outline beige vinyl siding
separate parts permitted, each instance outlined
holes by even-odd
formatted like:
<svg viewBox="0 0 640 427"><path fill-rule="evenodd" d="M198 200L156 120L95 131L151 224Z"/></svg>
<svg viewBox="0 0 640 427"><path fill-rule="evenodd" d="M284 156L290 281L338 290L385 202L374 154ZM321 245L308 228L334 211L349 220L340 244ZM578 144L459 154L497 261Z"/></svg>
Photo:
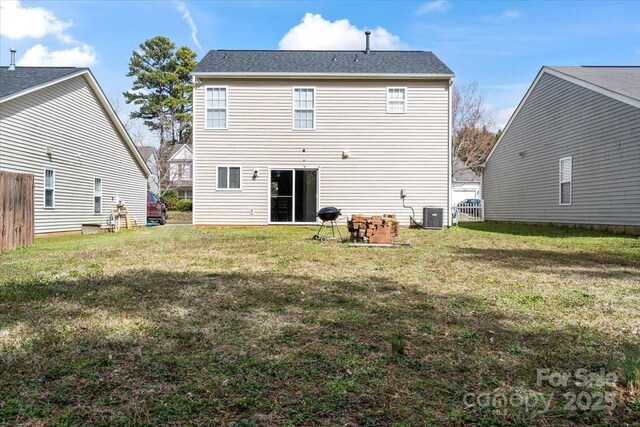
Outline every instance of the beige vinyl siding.
<svg viewBox="0 0 640 427"><path fill-rule="evenodd" d="M541 77L488 161L483 178L483 191L485 202L485 219L494 220L578 224L640 226L640 109L555 76L545 73ZM570 205L559 205L559 159L572 157L572 196Z"/></svg>
<svg viewBox="0 0 640 427"><path fill-rule="evenodd" d="M319 168L319 207L336 206L347 216L354 213L373 214L396 213L407 226L410 211L403 208L399 195L402 188L407 190L406 204L418 207L433 206L447 209L449 188L448 157L448 99L449 83L448 79L427 81L367 80L287 80L203 79L194 91L194 224L264 224L268 223L269 168ZM228 130L205 130L204 99L206 86L224 86L228 88ZM293 91L294 87L315 87L315 130L293 130ZM242 191L215 191L216 165L242 165ZM407 87L407 114L387 114L387 87ZM254 168L260 172L258 178L252 179ZM342 151L349 151L349 158L342 159Z"/></svg>
<svg viewBox="0 0 640 427"><path fill-rule="evenodd" d="M132 216L142 224L146 224L146 178L119 134L83 76L78 76L0 104L0 170L33 173L35 183L35 233L78 231L82 223L99 223L104 226L118 194L125 201ZM55 169L55 209L44 208L44 168ZM102 178L102 214L94 214L94 178ZM52 147L53 151L50 159L46 153L46 147Z"/></svg>

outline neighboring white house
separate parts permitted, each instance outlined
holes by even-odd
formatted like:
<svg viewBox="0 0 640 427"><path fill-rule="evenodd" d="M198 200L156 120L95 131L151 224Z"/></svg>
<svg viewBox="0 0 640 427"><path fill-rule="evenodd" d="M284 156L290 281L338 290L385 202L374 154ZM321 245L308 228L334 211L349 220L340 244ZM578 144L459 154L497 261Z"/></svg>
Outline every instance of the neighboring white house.
<svg viewBox="0 0 640 427"><path fill-rule="evenodd" d="M509 121L489 156L483 174L483 189L485 204L485 218L492 220L575 225L585 225L640 235L640 67L584 66L580 67L543 67Z"/></svg>
<svg viewBox="0 0 640 427"><path fill-rule="evenodd" d="M475 173L473 170L465 168L463 162L456 158L453 160L452 195L452 200L454 206L466 199L482 199L482 183L481 176Z"/></svg>
<svg viewBox="0 0 640 427"><path fill-rule="evenodd" d="M408 226L410 210L402 208L401 189L406 189L406 205L444 208L444 226L449 225L451 198L450 147L450 88L454 73L432 53L420 51L367 51L210 51L194 70L193 146L194 166L194 224L307 224L316 222L316 212L320 207L335 206L346 216L353 214L395 214Z"/></svg>
<svg viewBox="0 0 640 427"><path fill-rule="evenodd" d="M177 195L178 199L192 199L192 149L190 144L176 144L170 152L168 161L169 165L169 188L175 190Z"/></svg>
<svg viewBox="0 0 640 427"><path fill-rule="evenodd" d="M0 170L34 174L35 233L78 231L84 223L106 225L112 206L122 199L127 206L131 216L140 224L146 224L146 193L148 169L89 69L66 67L0 67Z"/></svg>

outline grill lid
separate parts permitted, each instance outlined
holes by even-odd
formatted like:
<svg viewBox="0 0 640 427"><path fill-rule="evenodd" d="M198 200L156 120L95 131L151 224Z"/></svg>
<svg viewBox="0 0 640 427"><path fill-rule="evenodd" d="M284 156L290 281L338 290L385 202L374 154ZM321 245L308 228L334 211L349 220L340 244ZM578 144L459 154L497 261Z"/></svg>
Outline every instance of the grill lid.
<svg viewBox="0 0 640 427"><path fill-rule="evenodd" d="M329 221L337 219L341 214L341 210L335 207L324 207L326 208L322 208L317 212L317 216L322 220L325 221Z"/></svg>

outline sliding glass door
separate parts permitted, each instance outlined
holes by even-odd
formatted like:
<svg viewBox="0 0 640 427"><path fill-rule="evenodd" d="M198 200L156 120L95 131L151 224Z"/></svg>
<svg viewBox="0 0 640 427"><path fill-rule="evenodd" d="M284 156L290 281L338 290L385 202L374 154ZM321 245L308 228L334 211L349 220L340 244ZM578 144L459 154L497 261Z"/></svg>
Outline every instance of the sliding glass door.
<svg viewBox="0 0 640 427"><path fill-rule="evenodd" d="M318 205L318 171L314 169L279 169L270 171L270 222L295 223L315 222L315 217Z"/></svg>

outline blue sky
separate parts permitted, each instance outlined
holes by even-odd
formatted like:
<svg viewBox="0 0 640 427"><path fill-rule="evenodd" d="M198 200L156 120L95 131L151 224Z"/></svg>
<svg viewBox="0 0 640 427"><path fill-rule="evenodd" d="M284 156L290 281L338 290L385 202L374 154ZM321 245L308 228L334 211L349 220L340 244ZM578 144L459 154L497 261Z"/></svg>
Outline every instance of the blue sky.
<svg viewBox="0 0 640 427"><path fill-rule="evenodd" d="M18 62L27 65L89 65L107 94L112 100L130 87L132 80L126 77L128 60L133 50L145 39L158 35L166 35L178 45L188 45L202 57L208 49L361 48L364 43L361 31L366 28L374 29L373 48L431 50L455 71L457 84L476 80L485 92L488 106L495 111L497 125L504 124L542 65L640 65L640 2L625 1L569 2L554 1L534 2L482 1L370 2L291 2L241 1L236 2L168 1L41 1L3 2L0 14L0 63L7 65L9 47L18 48Z"/></svg>

